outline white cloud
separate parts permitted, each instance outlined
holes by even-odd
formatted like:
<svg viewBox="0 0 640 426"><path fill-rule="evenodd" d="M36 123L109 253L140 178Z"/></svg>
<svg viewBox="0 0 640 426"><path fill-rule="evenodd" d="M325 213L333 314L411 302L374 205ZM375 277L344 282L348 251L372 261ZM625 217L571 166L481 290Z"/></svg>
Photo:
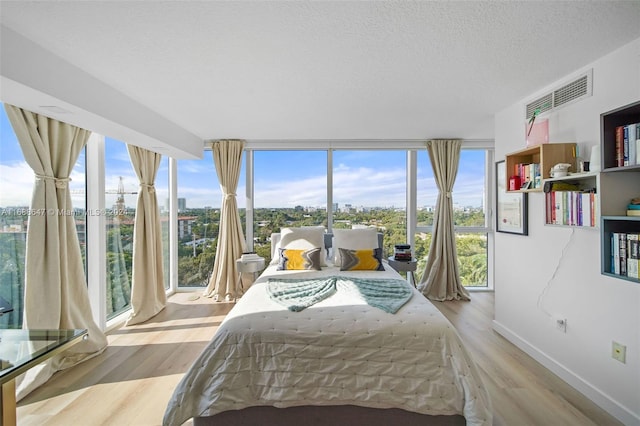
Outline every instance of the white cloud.
<svg viewBox="0 0 640 426"><path fill-rule="evenodd" d="M0 207L17 206L30 206L33 187L35 180L34 173L30 166L24 161L11 164L0 164L0 187L8 188L0 192Z"/></svg>

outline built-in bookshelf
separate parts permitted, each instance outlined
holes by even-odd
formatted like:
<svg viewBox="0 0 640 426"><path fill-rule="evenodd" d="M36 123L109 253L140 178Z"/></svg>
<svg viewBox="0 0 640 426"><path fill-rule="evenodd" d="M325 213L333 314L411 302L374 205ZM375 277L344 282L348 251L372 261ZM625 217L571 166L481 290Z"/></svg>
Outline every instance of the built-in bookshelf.
<svg viewBox="0 0 640 426"><path fill-rule="evenodd" d="M551 177L550 172L551 168L557 164L562 163L566 163L571 165L571 170L576 170L576 143L546 143L530 147L506 155L505 166L506 170L505 177L506 178L505 187L510 192L541 192L543 189L543 182ZM513 184L514 180L516 183L515 187Z"/></svg>
<svg viewBox="0 0 640 426"><path fill-rule="evenodd" d="M640 283L638 272L640 260L638 242L640 238L640 217L614 216L609 216L603 221L602 262L602 274L631 281L636 283Z"/></svg>
<svg viewBox="0 0 640 426"><path fill-rule="evenodd" d="M632 170L640 170L640 165L638 149L640 137L640 101L634 103L603 114L601 114L601 154L603 171Z"/></svg>
<svg viewBox="0 0 640 426"><path fill-rule="evenodd" d="M638 141L629 139L630 129L634 128L633 124L640 123L640 101L601 114L601 154L602 172L600 176L601 230L601 272L605 275L640 283L632 263L637 260L630 256L637 256L636 237L640 235L640 216L627 216L628 205L632 199L640 197L640 165L630 157L629 146ZM628 138L625 144L625 132ZM625 151L627 162L625 166Z"/></svg>

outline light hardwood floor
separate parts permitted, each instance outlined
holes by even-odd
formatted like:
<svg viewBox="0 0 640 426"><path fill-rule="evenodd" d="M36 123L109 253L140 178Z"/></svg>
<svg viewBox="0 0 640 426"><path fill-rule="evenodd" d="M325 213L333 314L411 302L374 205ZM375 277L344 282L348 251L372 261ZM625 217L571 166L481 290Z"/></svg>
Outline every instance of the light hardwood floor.
<svg viewBox="0 0 640 426"><path fill-rule="evenodd" d="M210 339L232 304L214 302L210 299L180 292L169 299L168 307L155 318L142 325L118 328L108 333L109 345L104 353L73 368L56 374L48 382L18 403L18 425L61 425L119 425L150 426L159 425L171 393L185 371ZM493 292L472 293L473 302L457 302L435 303L441 311L455 325L479 365L492 398L494 410L494 425L620 425L616 420L492 330L493 308Z"/></svg>

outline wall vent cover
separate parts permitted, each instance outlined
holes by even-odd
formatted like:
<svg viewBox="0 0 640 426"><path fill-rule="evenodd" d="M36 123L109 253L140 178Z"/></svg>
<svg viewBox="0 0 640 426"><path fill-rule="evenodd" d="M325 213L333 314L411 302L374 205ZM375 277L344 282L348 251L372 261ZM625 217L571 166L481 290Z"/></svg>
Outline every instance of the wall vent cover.
<svg viewBox="0 0 640 426"><path fill-rule="evenodd" d="M588 72L576 79L529 103L526 105L525 118L529 120L537 109L539 114L550 111L586 97L591 96L592 92L592 70L589 70Z"/></svg>
<svg viewBox="0 0 640 426"><path fill-rule="evenodd" d="M533 101L526 106L526 119L531 118L535 111L539 108L539 114L548 111L552 109L553 99L553 93L549 93L544 96Z"/></svg>

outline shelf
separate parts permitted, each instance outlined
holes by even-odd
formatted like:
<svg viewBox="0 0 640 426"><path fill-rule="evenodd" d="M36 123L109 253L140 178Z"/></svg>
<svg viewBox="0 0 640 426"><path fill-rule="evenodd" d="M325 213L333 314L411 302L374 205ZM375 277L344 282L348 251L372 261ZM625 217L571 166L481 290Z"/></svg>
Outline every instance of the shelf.
<svg viewBox="0 0 640 426"><path fill-rule="evenodd" d="M602 216L602 235L601 233L602 255L601 270L602 274L636 283L640 283L640 279L619 274L614 272L613 257L612 237L615 233L629 235L629 234L640 235L640 217L634 216Z"/></svg>
<svg viewBox="0 0 640 426"><path fill-rule="evenodd" d="M599 226L600 204L599 188L600 184L599 173L594 172L570 175L565 177L548 179L544 181L545 188L550 187L544 195L545 199L544 223L549 226L594 229Z"/></svg>
<svg viewBox="0 0 640 426"><path fill-rule="evenodd" d="M622 126L627 126L631 124L640 123L640 101L639 101L623 107L601 114L601 148L602 170L606 172L611 171L640 170L640 165L634 165L633 160L629 166L620 166L617 161L616 142L616 128Z"/></svg>
<svg viewBox="0 0 640 426"><path fill-rule="evenodd" d="M604 216L603 215L602 220L613 221L628 221L633 222L637 221L640 222L640 217L638 216L628 216L624 215L626 216Z"/></svg>
<svg viewBox="0 0 640 426"><path fill-rule="evenodd" d="M620 274L614 272L615 263L612 255L615 251L612 245L615 241L614 234L631 235L640 235L640 216L626 216L627 206L631 199L640 196L640 164L634 164L634 158L630 160L630 165L620 166L618 162L616 135L616 128L627 126L631 124L640 123L640 101L602 114L600 118L601 130L601 170L599 188L601 196L601 271L604 275L640 284L640 279Z"/></svg>
<svg viewBox="0 0 640 426"><path fill-rule="evenodd" d="M575 181L591 179L595 179L600 172L585 172L583 173L569 173L569 175L564 177L552 178L544 179L544 182L554 182Z"/></svg>
<svg viewBox="0 0 640 426"><path fill-rule="evenodd" d="M606 173L620 172L624 173L625 172L640 172L640 165L633 165L631 166L614 167L606 168L602 171Z"/></svg>
<svg viewBox="0 0 640 426"><path fill-rule="evenodd" d="M559 163L566 163L571 164L572 169L576 169L576 160L575 156L576 148L576 143L548 143L526 148L506 155L505 174L505 186L508 192L542 192L542 182L550 178L550 171L553 166ZM513 190L509 190L509 179L516 174L517 166L521 164L537 164L540 178L540 184L536 188Z"/></svg>

